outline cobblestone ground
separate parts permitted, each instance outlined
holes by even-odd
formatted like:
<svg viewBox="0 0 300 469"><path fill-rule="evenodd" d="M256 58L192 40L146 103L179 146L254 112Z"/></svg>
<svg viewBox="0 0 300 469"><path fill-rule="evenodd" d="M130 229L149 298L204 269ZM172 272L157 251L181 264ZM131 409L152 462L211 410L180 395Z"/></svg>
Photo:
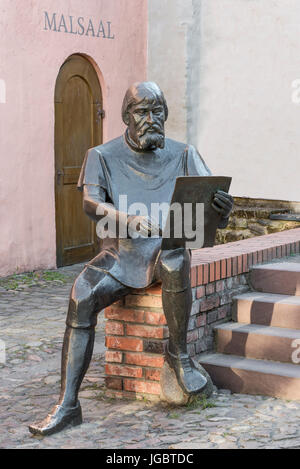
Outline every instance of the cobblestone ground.
<svg viewBox="0 0 300 469"><path fill-rule="evenodd" d="M74 278L82 266L59 269L61 280L36 281L32 287L20 288L14 284L14 290L8 291L0 287L0 339L6 343L6 364L0 366L0 448L93 448L126 449L145 448L155 449L248 448L300 448L300 402L290 402L266 397L235 394L219 390L206 402L199 403L198 407L173 408L159 404L152 404L148 402L116 401L104 397L104 319L99 316L94 357L81 389L80 397L84 418L83 425L49 437L41 438L34 437L27 431L27 424L45 416L58 399L60 356L69 291Z"/></svg>

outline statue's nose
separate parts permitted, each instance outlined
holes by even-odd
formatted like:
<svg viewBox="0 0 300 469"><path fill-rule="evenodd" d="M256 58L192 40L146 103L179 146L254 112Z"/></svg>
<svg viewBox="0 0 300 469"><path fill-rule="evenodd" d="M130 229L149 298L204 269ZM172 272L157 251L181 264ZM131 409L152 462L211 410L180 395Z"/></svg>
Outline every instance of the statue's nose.
<svg viewBox="0 0 300 469"><path fill-rule="evenodd" d="M153 120L153 115L152 111L149 111L147 115L147 122L151 123L155 122Z"/></svg>

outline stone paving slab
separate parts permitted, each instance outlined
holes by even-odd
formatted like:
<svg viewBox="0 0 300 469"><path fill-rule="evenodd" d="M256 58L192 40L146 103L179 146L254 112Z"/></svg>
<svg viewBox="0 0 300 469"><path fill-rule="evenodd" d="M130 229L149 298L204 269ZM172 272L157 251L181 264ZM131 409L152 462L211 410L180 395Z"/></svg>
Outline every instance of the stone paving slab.
<svg viewBox="0 0 300 469"><path fill-rule="evenodd" d="M118 401L106 398L104 394L104 323L103 314L99 315L93 359L81 389L80 396L84 419L84 424L52 436L43 438L34 437L27 431L27 425L46 414L57 401L60 377L60 357L69 292L74 278L81 269L82 265L58 269L65 277L65 282L49 282L45 284L8 291L0 289L0 339L6 342L6 365L0 365L0 448L31 448L35 449L50 448L87 448L126 449L147 448L153 449L252 448L300 448L300 402L290 402L267 397L236 394L216 389L211 399L199 402L193 406L178 408L142 401Z"/></svg>

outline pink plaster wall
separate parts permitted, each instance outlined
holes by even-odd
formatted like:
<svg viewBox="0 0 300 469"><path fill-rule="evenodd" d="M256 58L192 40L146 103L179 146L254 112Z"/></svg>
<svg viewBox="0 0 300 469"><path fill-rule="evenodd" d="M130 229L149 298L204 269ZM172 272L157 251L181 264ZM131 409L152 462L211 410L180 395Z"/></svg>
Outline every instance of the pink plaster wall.
<svg viewBox="0 0 300 469"><path fill-rule="evenodd" d="M132 82L146 78L147 55L147 0L56 0L0 0L0 80L5 80L6 90L5 104L0 101L0 156L1 160L0 185L0 275L42 268L56 267L55 201L54 196L54 95L55 83L59 69L67 57L74 53L88 54L99 67L106 115L104 122L104 141L119 135L124 129L120 114L121 103L125 91ZM106 39L44 30L44 11L67 16L90 18L96 23L100 20L111 22L111 33L116 38Z"/></svg>

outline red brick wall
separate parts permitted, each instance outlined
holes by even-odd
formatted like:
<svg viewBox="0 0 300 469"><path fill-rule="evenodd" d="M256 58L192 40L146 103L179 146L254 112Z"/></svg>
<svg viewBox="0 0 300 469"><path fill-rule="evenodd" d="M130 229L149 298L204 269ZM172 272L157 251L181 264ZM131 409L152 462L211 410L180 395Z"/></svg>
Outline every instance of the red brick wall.
<svg viewBox="0 0 300 469"><path fill-rule="evenodd" d="M164 361L164 352L168 336L168 330L162 307L161 290L160 284L143 291L136 291L105 310L106 324L106 345L107 349L106 356L106 385L108 390L113 390L113 395L131 395L136 393L143 395L160 396L160 374Z"/></svg>

